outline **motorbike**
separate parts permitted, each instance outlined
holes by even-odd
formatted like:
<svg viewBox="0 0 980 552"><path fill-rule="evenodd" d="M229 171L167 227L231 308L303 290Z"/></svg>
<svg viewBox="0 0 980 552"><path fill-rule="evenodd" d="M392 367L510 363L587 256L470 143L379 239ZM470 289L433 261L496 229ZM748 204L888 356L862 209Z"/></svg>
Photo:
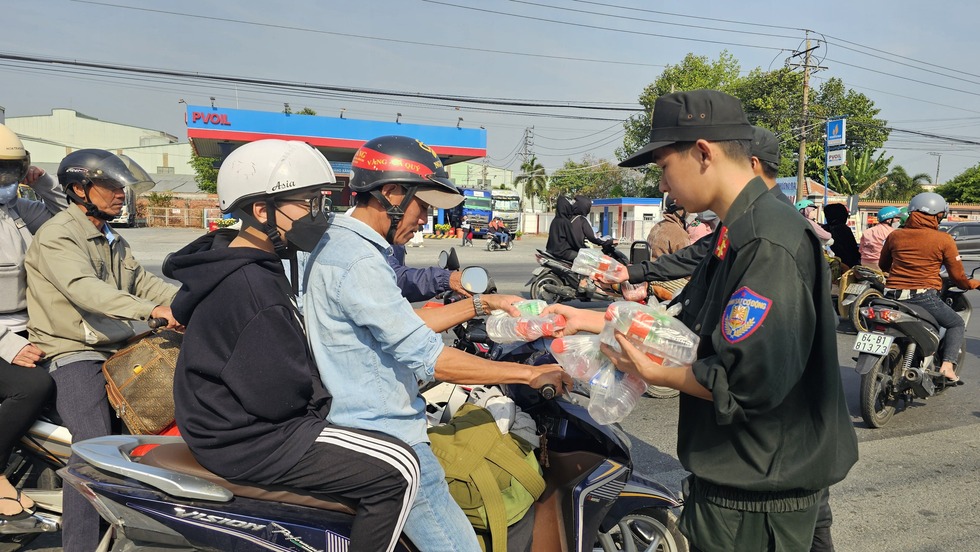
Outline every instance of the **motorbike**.
<svg viewBox="0 0 980 552"><path fill-rule="evenodd" d="M52 410L41 414L28 431L21 438L12 452L5 474L10 483L32 498L36 504L35 514L25 519L12 521L0 521L0 550L17 550L27 545L41 534L60 531L61 527L62 503L61 482L55 471L65 466L71 453L71 435Z"/></svg>
<svg viewBox="0 0 980 552"><path fill-rule="evenodd" d="M506 244L502 243L501 238L495 233L488 230L486 237L486 247L487 251L493 251L504 250L509 251L513 249L513 242L515 234L505 229L502 231L508 235Z"/></svg>
<svg viewBox="0 0 980 552"><path fill-rule="evenodd" d="M109 436L73 444L73 449L85 462L60 470L65 482L79 489L111 525L116 538L112 551L169 550L346 550L353 511L349 504L296 489L266 487L224 480L199 466L180 437L142 436ZM531 415L546 440L546 461L542 465L547 488L523 523L531 525L532 541L527 549L533 552L647 550L682 552L689 549L675 522L682 501L661 484L633 472L629 438L617 425L603 426L592 420L581 400L574 395L549 399L545 393L520 385L507 385L503 389L523 411ZM504 349L488 340L481 320L455 326L456 346L497 358L525 362L553 362L539 346ZM471 285L493 282L483 269L468 266L462 278ZM411 552L417 549L403 535L395 550ZM139 459L132 452L142 445L156 445ZM100 552L110 549L106 540Z"/></svg>
<svg viewBox="0 0 980 552"><path fill-rule="evenodd" d="M885 289L885 275L880 270L862 265L858 265L850 269L841 276L839 283L838 313L841 317L850 321L858 331L869 331L860 313L860 309L865 306L873 299L883 297Z"/></svg>
<svg viewBox="0 0 980 552"><path fill-rule="evenodd" d="M888 423L896 412L900 400L905 406L917 398L926 399L941 392L947 387L946 380L938 371L942 359L937 355L946 332L929 313L918 306L886 298L873 298L866 306L859 309L860 315L868 330L859 331L853 348L858 354L855 370L861 375L860 396L861 415L870 428L879 428ZM948 278L944 278L941 298L968 323L972 308L963 290L953 289ZM955 371L959 373L965 354L965 348L960 349Z"/></svg>
<svg viewBox="0 0 980 552"><path fill-rule="evenodd" d="M9 521L0 521L0 551L12 551L24 547L41 534L60 531L63 510L61 478L57 474L58 470L65 468L71 454L72 436L64 425L52 404L43 411L13 449L4 475L14 486L33 499L36 504L35 514L23 520ZM167 321L163 319L150 319L148 323L151 329L165 326ZM175 433L175 426L164 430L163 434Z"/></svg>
<svg viewBox="0 0 980 552"><path fill-rule="evenodd" d="M557 257L546 251L538 249L536 255L536 260L540 266L534 270L531 277L525 286L530 286L530 297L552 303L558 303L572 300L587 301L614 301L621 298L618 294L605 290L586 277L572 271L572 263ZM601 248L602 252L623 264L629 264L629 259L621 252L617 250L613 242L608 241Z"/></svg>

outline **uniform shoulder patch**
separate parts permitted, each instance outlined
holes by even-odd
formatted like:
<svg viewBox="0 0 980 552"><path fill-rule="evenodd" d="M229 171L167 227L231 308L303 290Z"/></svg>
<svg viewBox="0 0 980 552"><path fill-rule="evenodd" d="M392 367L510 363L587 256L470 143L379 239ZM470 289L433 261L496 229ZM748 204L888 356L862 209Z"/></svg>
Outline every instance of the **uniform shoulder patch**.
<svg viewBox="0 0 980 552"><path fill-rule="evenodd" d="M729 343L736 343L749 337L764 321L772 305L772 300L761 295L746 287L742 287L732 294L726 306L722 320L722 334Z"/></svg>

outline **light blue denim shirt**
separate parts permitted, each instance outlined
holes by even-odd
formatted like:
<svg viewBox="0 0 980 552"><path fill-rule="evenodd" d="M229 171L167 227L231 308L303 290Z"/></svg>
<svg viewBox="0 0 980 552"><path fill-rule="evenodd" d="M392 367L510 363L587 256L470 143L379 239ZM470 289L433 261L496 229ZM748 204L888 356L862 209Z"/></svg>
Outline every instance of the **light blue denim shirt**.
<svg viewBox="0 0 980 552"><path fill-rule="evenodd" d="M342 426L378 431L402 440L411 445L427 442L424 398L419 395L419 381L432 381L436 362L444 347L441 337L425 325L402 295L396 284L395 274L386 261L390 247L378 233L364 223L345 215L334 215L329 228L308 261L306 268L306 292L303 298L306 330L322 381L334 398L327 421Z"/></svg>

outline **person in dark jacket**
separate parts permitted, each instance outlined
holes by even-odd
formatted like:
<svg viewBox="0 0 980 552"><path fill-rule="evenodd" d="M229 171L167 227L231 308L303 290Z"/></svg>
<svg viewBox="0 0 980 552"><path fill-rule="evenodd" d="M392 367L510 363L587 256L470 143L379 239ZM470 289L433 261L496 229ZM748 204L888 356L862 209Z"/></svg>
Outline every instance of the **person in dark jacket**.
<svg viewBox="0 0 980 552"><path fill-rule="evenodd" d="M356 501L356 511L348 549L369 552L394 550L419 486L418 457L403 442L376 432L343 428L325 421L332 400L321 381L307 342L296 300L279 257L295 257L294 250L311 251L326 228L322 188L336 180L328 162L317 150L302 142L263 139L237 148L223 163L218 175L218 197L224 212L236 212L244 225L229 246L214 248L214 235L207 235L166 259L165 273L183 284L173 303L174 316L187 326L175 376L174 394L178 427L196 459L206 468L227 479L269 485L293 487Z"/></svg>
<svg viewBox="0 0 980 552"><path fill-rule="evenodd" d="M665 367L643 354L623 334L615 334L623 353L601 347L619 369L642 376L649 384L672 387L681 391L678 431L678 459L692 473L685 485L685 505L679 524L694 551L736 550L804 552L811 549L822 498L828 486L843 479L857 458L857 442L844 397L837 355L836 314L830 298L829 271L813 231L788 205L776 198L752 168L750 150L753 133L737 98L715 91L702 90L664 95L656 100L650 143L621 165L635 166L654 161L664 170L660 188L694 211L712 209L725 223L716 233L710 253L698 263L684 292L679 320L700 336L695 363L683 368ZM569 328L593 331L603 327L602 314L555 304L546 310L566 315Z"/></svg>
<svg viewBox="0 0 980 552"><path fill-rule="evenodd" d="M421 268L405 266L405 259L407 251L405 245L395 244L392 248L392 253L386 257L387 264L394 270L396 277L396 282L404 297L410 302L416 302L428 300L441 293L451 290L468 298L471 294L463 288L461 280L461 272L457 270L450 270L437 266Z"/></svg>
<svg viewBox="0 0 980 552"><path fill-rule="evenodd" d="M549 233L546 248L547 252L559 258L572 263L583 243L577 240L575 228L572 223L572 218L574 214L572 205L565 196L559 195L556 201L556 215L549 228Z"/></svg>
<svg viewBox="0 0 980 552"><path fill-rule="evenodd" d="M833 243L829 246L836 256L840 258L842 263L850 267L856 266L862 262L857 242L851 229L847 224L849 213L846 206L838 203L825 205L824 212L827 221L822 227L830 233Z"/></svg>
<svg viewBox="0 0 980 552"><path fill-rule="evenodd" d="M592 226L587 217L591 211L592 203L591 199L582 195L576 195L573 202L572 207L573 216L572 221L575 242L580 244L580 248L585 246L587 241L596 245L603 246L612 244L614 240L610 239L604 240L596 237Z"/></svg>

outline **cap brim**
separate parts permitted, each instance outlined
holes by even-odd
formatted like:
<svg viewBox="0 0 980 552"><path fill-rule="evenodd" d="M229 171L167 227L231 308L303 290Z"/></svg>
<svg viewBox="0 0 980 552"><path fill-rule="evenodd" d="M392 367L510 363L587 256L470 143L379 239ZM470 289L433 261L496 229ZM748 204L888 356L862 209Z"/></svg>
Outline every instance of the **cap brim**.
<svg viewBox="0 0 980 552"><path fill-rule="evenodd" d="M418 189L414 195L432 207L442 209L448 209L459 205L465 198L460 194L455 194L434 189L429 188L427 189Z"/></svg>
<svg viewBox="0 0 980 552"><path fill-rule="evenodd" d="M653 154L654 150L677 143L676 139L675 141L666 141L650 142L631 156L619 163L619 167L629 168L642 166L653 163Z"/></svg>

